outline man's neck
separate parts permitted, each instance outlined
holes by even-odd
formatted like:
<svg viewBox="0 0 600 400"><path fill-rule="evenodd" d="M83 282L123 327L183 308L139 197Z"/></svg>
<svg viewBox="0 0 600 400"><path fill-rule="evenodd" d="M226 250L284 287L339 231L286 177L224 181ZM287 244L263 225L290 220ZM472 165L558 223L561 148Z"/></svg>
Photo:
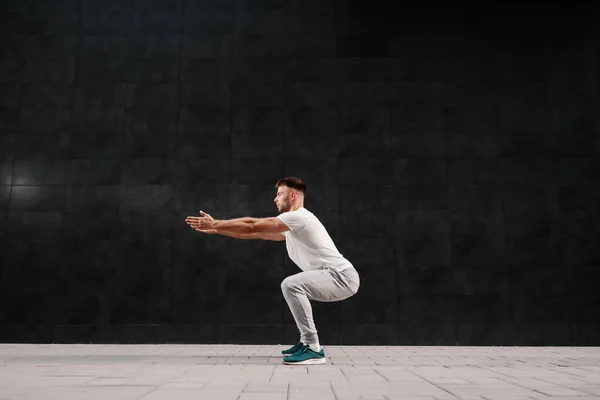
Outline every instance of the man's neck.
<svg viewBox="0 0 600 400"><path fill-rule="evenodd" d="M303 208L304 207L303 204L299 204L297 205L293 205L290 209L290 211L295 211L299 209L299 208Z"/></svg>

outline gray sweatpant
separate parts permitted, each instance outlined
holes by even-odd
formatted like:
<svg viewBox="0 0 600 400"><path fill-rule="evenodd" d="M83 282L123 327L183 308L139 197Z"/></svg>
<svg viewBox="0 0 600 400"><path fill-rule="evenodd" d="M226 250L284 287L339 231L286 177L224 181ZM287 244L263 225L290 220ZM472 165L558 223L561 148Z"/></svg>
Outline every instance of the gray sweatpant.
<svg viewBox="0 0 600 400"><path fill-rule="evenodd" d="M290 309L300 333L300 341L305 344L318 342L318 337L309 300L324 302L333 302L343 300L350 297L356 293L360 285L360 279L355 267L350 267L340 271L323 266L322 269L297 273L284 279L281 284L283 294Z"/></svg>

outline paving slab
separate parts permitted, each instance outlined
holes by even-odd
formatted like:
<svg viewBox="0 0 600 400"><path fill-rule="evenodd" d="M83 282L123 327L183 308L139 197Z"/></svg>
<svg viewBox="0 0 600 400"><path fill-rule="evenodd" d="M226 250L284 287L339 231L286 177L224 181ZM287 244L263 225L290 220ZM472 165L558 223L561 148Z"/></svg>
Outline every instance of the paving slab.
<svg viewBox="0 0 600 400"><path fill-rule="evenodd" d="M63 399L158 400L162 399L257 400L467 400L523 399L534 400L600 399L600 347L483 347L403 346L325 346L328 361L325 365L291 366L283 364L280 352L286 345L118 345L84 344L61 345L0 343L0 400Z"/></svg>

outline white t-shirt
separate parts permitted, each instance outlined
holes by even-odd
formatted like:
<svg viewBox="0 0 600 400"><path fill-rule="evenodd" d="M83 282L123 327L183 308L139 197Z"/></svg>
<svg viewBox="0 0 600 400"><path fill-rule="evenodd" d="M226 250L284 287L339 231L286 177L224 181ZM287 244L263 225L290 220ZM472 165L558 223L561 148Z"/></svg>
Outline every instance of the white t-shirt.
<svg viewBox="0 0 600 400"><path fill-rule="evenodd" d="M295 211L285 212L277 216L290 230L282 233L286 238L286 246L290 259L304 271L321 269L322 265L342 271L343 270L353 265L339 252L330 236L321 222L315 215L303 207Z"/></svg>

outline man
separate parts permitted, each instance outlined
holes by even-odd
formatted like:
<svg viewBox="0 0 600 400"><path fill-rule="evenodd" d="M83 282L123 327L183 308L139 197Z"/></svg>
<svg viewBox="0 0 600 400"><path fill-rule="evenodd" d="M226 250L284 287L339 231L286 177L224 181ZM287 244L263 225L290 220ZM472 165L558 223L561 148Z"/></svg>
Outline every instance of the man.
<svg viewBox="0 0 600 400"><path fill-rule="evenodd" d="M320 345L313 318L310 300L325 302L339 301L348 298L356 293L360 285L359 275L351 263L341 255L328 233L318 218L304 207L304 201L306 186L299 178L285 177L276 182L277 193L274 200L280 215L270 218L242 218L227 220L216 220L206 213L200 210L201 217L187 217L186 222L197 231L212 234L219 234L240 239L259 239L277 241L285 240L289 257L303 272L285 278L280 286L300 333L300 340L295 346L281 352L287 356L282 360L287 364L322 364L326 362L324 350Z"/></svg>

